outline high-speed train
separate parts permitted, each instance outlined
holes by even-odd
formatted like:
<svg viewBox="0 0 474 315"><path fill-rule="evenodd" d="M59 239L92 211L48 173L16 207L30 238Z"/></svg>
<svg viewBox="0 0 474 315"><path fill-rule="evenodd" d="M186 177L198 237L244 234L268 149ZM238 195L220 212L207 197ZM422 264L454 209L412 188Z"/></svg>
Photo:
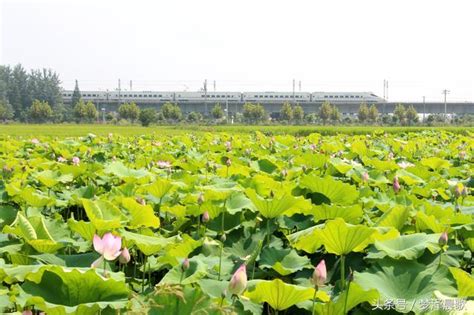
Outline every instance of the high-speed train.
<svg viewBox="0 0 474 315"><path fill-rule="evenodd" d="M300 103L329 101L331 103L382 103L387 101L371 92L315 92L311 93L307 92L208 92L202 91L198 92L144 91L82 91L81 96L86 101L108 101L127 102L134 101L138 103L166 102L168 101L180 103L219 102L236 102L240 103L244 102L265 103L282 103L286 101ZM62 97L65 102L71 102L73 91L62 91Z"/></svg>

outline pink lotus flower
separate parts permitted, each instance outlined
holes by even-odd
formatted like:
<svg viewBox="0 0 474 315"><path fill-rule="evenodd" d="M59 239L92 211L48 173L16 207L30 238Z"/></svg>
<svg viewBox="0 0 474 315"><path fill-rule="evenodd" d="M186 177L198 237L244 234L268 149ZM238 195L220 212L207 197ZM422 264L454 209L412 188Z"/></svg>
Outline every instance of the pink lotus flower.
<svg viewBox="0 0 474 315"><path fill-rule="evenodd" d="M58 162L61 163L67 162L67 159L63 158L65 157L59 156L57 159Z"/></svg>
<svg viewBox="0 0 474 315"><path fill-rule="evenodd" d="M229 284L228 291L233 295L240 295L243 293L247 286L247 282L246 265L242 264L236 271L233 275L231 279Z"/></svg>
<svg viewBox="0 0 474 315"><path fill-rule="evenodd" d="M364 182L368 182L369 178L369 174L366 172L364 172L362 176L362 181Z"/></svg>
<svg viewBox="0 0 474 315"><path fill-rule="evenodd" d="M127 264L131 259L129 251L127 247L124 247L121 252L119 258L119 262L122 264Z"/></svg>
<svg viewBox="0 0 474 315"><path fill-rule="evenodd" d="M158 167L163 169L164 168L171 168L171 163L168 161L158 161L157 163Z"/></svg>
<svg viewBox="0 0 474 315"><path fill-rule="evenodd" d="M399 161L398 165L400 168L405 169L405 168L414 166L414 164L404 161L400 162Z"/></svg>
<svg viewBox="0 0 474 315"><path fill-rule="evenodd" d="M33 315L32 311L30 310L24 310L22 313L22 315Z"/></svg>
<svg viewBox="0 0 474 315"><path fill-rule="evenodd" d="M108 232L101 239L98 235L94 235L93 242L94 249L101 255L90 267L95 268L101 264L104 259L110 261L115 260L121 253L121 244L122 244L120 236L114 236L112 233Z"/></svg>
<svg viewBox="0 0 474 315"><path fill-rule="evenodd" d="M446 231L442 233L438 241L438 243L441 247L446 245L448 242L448 235Z"/></svg>
<svg viewBox="0 0 474 315"><path fill-rule="evenodd" d="M31 141L31 143L36 145L39 144L40 144L40 142L37 138L33 138Z"/></svg>
<svg viewBox="0 0 474 315"><path fill-rule="evenodd" d="M200 193L197 200L197 203L200 205L204 202L205 198L204 200L204 195L201 193Z"/></svg>
<svg viewBox="0 0 474 315"><path fill-rule="evenodd" d="M313 283L316 286L320 286L325 284L327 277L327 272L325 262L324 260L321 260L314 270L312 279Z"/></svg>
<svg viewBox="0 0 474 315"><path fill-rule="evenodd" d="M79 166L80 162L80 158L75 156L72 158L72 161L73 165L78 166Z"/></svg>
<svg viewBox="0 0 474 315"><path fill-rule="evenodd" d="M229 157L226 161L226 166L229 167L231 166L232 162L230 158Z"/></svg>
<svg viewBox="0 0 474 315"><path fill-rule="evenodd" d="M230 141L226 141L228 142L225 142L226 151L228 152L232 150L232 146Z"/></svg>
<svg viewBox="0 0 474 315"><path fill-rule="evenodd" d="M203 214L201 219L203 223L205 223L209 221L210 219L209 212L207 211L206 210Z"/></svg>
<svg viewBox="0 0 474 315"><path fill-rule="evenodd" d="M399 177L395 176L393 182L393 189L395 193L398 193L401 187L399 183L398 178Z"/></svg>

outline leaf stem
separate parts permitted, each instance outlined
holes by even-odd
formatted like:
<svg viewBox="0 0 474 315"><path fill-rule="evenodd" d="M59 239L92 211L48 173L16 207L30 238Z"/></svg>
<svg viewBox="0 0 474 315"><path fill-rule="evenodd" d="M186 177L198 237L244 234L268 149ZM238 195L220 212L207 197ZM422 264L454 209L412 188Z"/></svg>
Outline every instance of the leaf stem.
<svg viewBox="0 0 474 315"><path fill-rule="evenodd" d="M341 271L341 285L343 291L345 288L345 256L343 255L342 254L340 259L341 261L340 269Z"/></svg>
<svg viewBox="0 0 474 315"><path fill-rule="evenodd" d="M147 256L144 256L146 255L142 253L143 270L142 275L142 293L144 293L144 283L146 274L146 270Z"/></svg>

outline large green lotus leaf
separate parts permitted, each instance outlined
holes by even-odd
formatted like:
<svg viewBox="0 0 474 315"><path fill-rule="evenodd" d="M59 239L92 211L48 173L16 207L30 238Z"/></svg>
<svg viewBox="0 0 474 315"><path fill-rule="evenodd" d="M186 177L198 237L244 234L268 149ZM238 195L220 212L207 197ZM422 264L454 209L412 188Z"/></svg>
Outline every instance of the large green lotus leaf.
<svg viewBox="0 0 474 315"><path fill-rule="evenodd" d="M286 236L290 242L291 246L299 250L302 250L310 254L315 252L323 245L321 237L322 229L321 230L322 225L316 226L300 231L290 234Z"/></svg>
<svg viewBox="0 0 474 315"><path fill-rule="evenodd" d="M181 262L178 260L188 257L193 250L201 246L204 240L195 240L187 234L182 234L182 241L178 243L171 243L166 247L164 255L158 258L159 262L164 264L167 263L172 266L176 266Z"/></svg>
<svg viewBox="0 0 474 315"><path fill-rule="evenodd" d="M311 212L313 214L315 222L328 220L338 218L342 218L345 222L352 223L359 223L362 219L363 213L361 204L356 204L347 206L322 204L318 206L314 206Z"/></svg>
<svg viewBox="0 0 474 315"><path fill-rule="evenodd" d="M326 198L322 200L325 203L338 204L342 204L346 205L351 204L358 198L359 194L355 186L348 184L342 182L329 177L322 178L315 175L308 175L301 178L300 183L300 187L309 189L312 193L321 194Z"/></svg>
<svg viewBox="0 0 474 315"><path fill-rule="evenodd" d="M170 239L160 237L144 235L130 232L129 231L121 230L120 233L121 237L127 242L127 246L130 247L135 244L146 256L152 255L158 252L165 247L170 243Z"/></svg>
<svg viewBox="0 0 474 315"><path fill-rule="evenodd" d="M62 175L61 173L52 171L50 170L46 170L36 174L35 177L44 185L49 188L54 187L56 184L61 183L67 183L73 181L73 177L72 174L66 174Z"/></svg>
<svg viewBox="0 0 474 315"><path fill-rule="evenodd" d="M285 276L293 273L302 269L307 268L311 269L313 267L309 258L305 256L299 256L295 250L285 249L278 249L271 247L266 247L260 254L259 266L263 268L271 268L278 272L281 275Z"/></svg>
<svg viewBox="0 0 474 315"><path fill-rule="evenodd" d="M226 201L225 205L228 213L233 214L240 212L244 209L249 209L252 207L252 203L245 195L245 194L238 192L240 193L233 193Z"/></svg>
<svg viewBox="0 0 474 315"><path fill-rule="evenodd" d="M54 253L56 252L63 247L63 244L54 241L52 240L38 239L36 240L31 240L27 241L37 252L44 253Z"/></svg>
<svg viewBox="0 0 474 315"><path fill-rule="evenodd" d="M156 179L152 184L146 185L139 189L139 191L145 191L150 194L156 198L161 198L167 194L169 192L170 192L173 187L172 183L168 180L164 179Z"/></svg>
<svg viewBox="0 0 474 315"><path fill-rule="evenodd" d="M59 167L61 173L64 174L72 174L74 178L76 178L81 175L85 173L87 170L87 169L86 165L82 164L78 166L65 164L60 164Z"/></svg>
<svg viewBox="0 0 474 315"><path fill-rule="evenodd" d="M327 222L325 226L319 234L322 243L325 247L326 251L338 255L346 255L353 251L358 252L363 251L370 241L372 235L375 231L374 229L361 225L352 225L348 224L338 217L337 219Z"/></svg>
<svg viewBox="0 0 474 315"><path fill-rule="evenodd" d="M427 215L421 211L418 211L415 217L416 220L415 225L417 230L420 231L432 231L435 233L440 233L442 232L447 228L437 220L434 215Z"/></svg>
<svg viewBox="0 0 474 315"><path fill-rule="evenodd" d="M274 172L278 167L275 163L266 158L256 161L252 161L250 164L252 168L258 171L261 171L270 174Z"/></svg>
<svg viewBox="0 0 474 315"><path fill-rule="evenodd" d="M150 205L142 205L137 202L134 198L122 198L122 206L132 215L128 224L130 228L147 227L157 228L160 226L160 222L159 218L155 216L153 209Z"/></svg>
<svg viewBox="0 0 474 315"><path fill-rule="evenodd" d="M368 257L371 258L383 258L387 256L396 259L404 258L408 260L416 259L423 255L426 249L429 249L431 253L436 253L440 251L438 240L441 234L432 234L418 233L416 234L404 235L394 239L379 241L375 241L374 246L379 252L371 252Z"/></svg>
<svg viewBox="0 0 474 315"><path fill-rule="evenodd" d="M351 282L347 290L333 298L330 302L324 303L317 302L315 306L315 310L316 314L321 315L335 315L344 314L344 304L346 304L346 313L352 309L358 305L362 303L367 302L373 304L378 300L379 294L376 289L366 290L368 291L363 290L357 283ZM307 301L299 304L298 306L312 312L312 308L313 304L312 301Z"/></svg>
<svg viewBox="0 0 474 315"><path fill-rule="evenodd" d="M14 208L13 206L7 205L0 205L0 231L3 227L4 226L9 225L13 223L14 222L17 215L18 209Z"/></svg>
<svg viewBox="0 0 474 315"><path fill-rule="evenodd" d="M200 279L204 278L207 274L208 266L203 262L196 256L189 259L189 268L183 271L182 264L177 264L164 276L160 282L160 284L180 284L184 285L198 282Z"/></svg>
<svg viewBox="0 0 474 315"><path fill-rule="evenodd" d="M106 279L98 275L95 270L81 271L76 269L68 270L55 266L50 266L43 270L27 275L25 282L21 286L21 291L17 301L23 306L32 305L50 314L95 314L106 308L119 309L123 308L127 305L129 291L124 281L117 281L113 279Z"/></svg>
<svg viewBox="0 0 474 315"><path fill-rule="evenodd" d="M88 217L96 229L100 231L110 230L122 227L122 221L126 221L126 217L122 213L119 208L110 202L106 200L99 200L81 199L83 206Z"/></svg>
<svg viewBox="0 0 474 315"><path fill-rule="evenodd" d="M104 172L108 174L112 174L123 180L127 182L134 182L142 178L149 176L149 174L146 170L142 169L137 170L126 167L122 162L118 161L109 164L105 166L104 171Z"/></svg>
<svg viewBox="0 0 474 315"><path fill-rule="evenodd" d="M383 214L376 223L376 226L385 227L394 227L400 231L403 227L408 219L409 213L409 208L402 206L395 206Z"/></svg>
<svg viewBox="0 0 474 315"><path fill-rule="evenodd" d="M245 192L255 207L261 215L267 218L274 218L286 214L291 215L295 213L302 213L308 211L311 207L310 203L306 200L302 198L297 198L290 195L286 194L281 197L269 199L265 199L257 195L255 191L251 189L247 189Z"/></svg>
<svg viewBox="0 0 474 315"><path fill-rule="evenodd" d="M396 173L399 178L400 179L405 183L408 185L414 185L421 184L425 184L425 181L419 177L404 169L401 169L396 172Z"/></svg>
<svg viewBox="0 0 474 315"><path fill-rule="evenodd" d="M460 298L461 297L474 297L474 277L463 270L458 268L450 267L449 269L456 281L457 286Z"/></svg>
<svg viewBox="0 0 474 315"><path fill-rule="evenodd" d="M357 141L352 142L351 147L351 151L357 154L361 157L365 157L370 155L369 152L370 152L366 142L359 140Z"/></svg>
<svg viewBox="0 0 474 315"><path fill-rule="evenodd" d="M430 168L436 171L443 168L449 168L451 164L450 163L449 161L442 159L438 157L429 157L431 158L426 158L421 160L421 164Z"/></svg>
<svg viewBox="0 0 474 315"><path fill-rule="evenodd" d="M465 242L468 247L472 253L473 251L474 253L474 237L473 237L466 239Z"/></svg>
<svg viewBox="0 0 474 315"><path fill-rule="evenodd" d="M344 174L345 174L353 168L354 167L350 164L341 160L342 159L336 158L332 158L329 162L339 173Z"/></svg>
<svg viewBox="0 0 474 315"><path fill-rule="evenodd" d="M68 226L71 230L72 231L77 233L84 239L90 241L92 241L93 237L96 233L96 229L92 223L90 222L86 222L81 220L77 221L72 218L70 218L67 222Z"/></svg>
<svg viewBox="0 0 474 315"><path fill-rule="evenodd" d="M464 300L465 304L463 305L462 304L458 302L457 305L452 307L453 310L449 311L448 315L470 315L474 314L474 300L467 300L469 301ZM435 299L441 302L441 305L453 305L453 302L459 298L455 298L448 296L444 295L439 291L434 291L434 293ZM445 312L441 312L437 313L429 313L434 315L437 314L444 315L447 313ZM456 308L456 306L459 307L462 305L462 309L461 310Z"/></svg>
<svg viewBox="0 0 474 315"><path fill-rule="evenodd" d="M397 164L392 160L388 161L385 161L377 159L362 158L363 161L365 165L371 166L380 171L391 171L395 170L399 168Z"/></svg>
<svg viewBox="0 0 474 315"><path fill-rule="evenodd" d="M308 167L309 168L319 169L323 168L328 159L327 155L321 154L317 154L309 152L304 152L306 153L296 155L295 160L295 164L300 165L304 165Z"/></svg>
<svg viewBox="0 0 474 315"><path fill-rule="evenodd" d="M25 277L30 273L38 271L42 266L40 265L8 265L4 264L0 262L0 282L5 282L3 283L11 284L24 281Z"/></svg>
<svg viewBox="0 0 474 315"><path fill-rule="evenodd" d="M267 302L274 310L285 310L296 304L313 298L314 294L314 288L310 288L294 285L284 283L281 279L276 279L271 281L265 281L263 280L258 282L253 290L245 292L244 295L256 303L260 303ZM329 301L329 296L323 291L318 291L316 297L324 301Z"/></svg>
<svg viewBox="0 0 474 315"><path fill-rule="evenodd" d="M35 207L39 207L37 208L54 205L55 202L54 199L48 197L43 195L42 194L31 187L26 187L19 194L24 201L29 205Z"/></svg>
<svg viewBox="0 0 474 315"><path fill-rule="evenodd" d="M185 315L214 315L225 314L222 310L218 308L217 304L213 303L210 298L201 291L201 289L187 286L183 287L179 286L159 285L154 292L150 294L150 301L148 301L149 309L147 310L138 310L137 314L162 315L174 314Z"/></svg>
<svg viewBox="0 0 474 315"><path fill-rule="evenodd" d="M435 263L428 266L421 264L414 260L395 260L387 258L380 261L366 272L354 272L354 282L358 284L365 290L377 289L380 295L380 300L385 301L389 299L394 300L400 299L405 300L408 307L404 308L400 305L395 305L397 311L403 313L408 313L412 311L416 314L420 314L424 312L420 306L424 299L431 299L435 290L438 290L447 295L456 296L456 290L452 279L447 268L443 266L440 267Z"/></svg>

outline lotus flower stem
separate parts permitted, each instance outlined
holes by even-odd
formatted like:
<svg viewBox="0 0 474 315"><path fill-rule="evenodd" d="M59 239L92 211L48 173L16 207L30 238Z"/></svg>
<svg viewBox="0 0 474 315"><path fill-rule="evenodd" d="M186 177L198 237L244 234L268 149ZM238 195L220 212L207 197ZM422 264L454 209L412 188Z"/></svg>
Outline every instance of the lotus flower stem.
<svg viewBox="0 0 474 315"><path fill-rule="evenodd" d="M270 224L270 219L267 219L266 228L267 232L266 230L267 234L266 232L267 236L266 234L267 238L267 245L269 245L270 241L270 227L269 222Z"/></svg>
<svg viewBox="0 0 474 315"><path fill-rule="evenodd" d="M342 254L340 259L341 263L340 265L341 275L341 287L343 291L345 288L345 256L343 255Z"/></svg>
<svg viewBox="0 0 474 315"><path fill-rule="evenodd" d="M349 294L350 287L351 281L348 282L348 287L346 293L344 304L343 314L347 314L346 310L347 308L347 302Z"/></svg>
<svg viewBox="0 0 474 315"><path fill-rule="evenodd" d="M220 250L219 265L218 280L219 282L221 279L221 275L222 259L223 249L224 245L222 241L221 245Z"/></svg>
<svg viewBox="0 0 474 315"><path fill-rule="evenodd" d="M146 269L147 257L142 253L143 270L142 275L142 294L144 291L144 284L146 272Z"/></svg>
<svg viewBox="0 0 474 315"><path fill-rule="evenodd" d="M317 291L318 289L318 287L319 286L315 285L315 289L313 297L312 310L312 315L316 314L315 313L315 304Z"/></svg>

